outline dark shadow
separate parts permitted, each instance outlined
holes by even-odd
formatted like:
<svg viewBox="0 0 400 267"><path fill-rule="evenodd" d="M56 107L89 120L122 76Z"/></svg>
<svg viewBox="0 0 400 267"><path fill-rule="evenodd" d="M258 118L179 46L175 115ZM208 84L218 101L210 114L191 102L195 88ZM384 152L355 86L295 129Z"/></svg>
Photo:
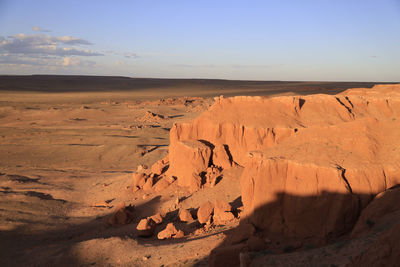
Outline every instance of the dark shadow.
<svg viewBox="0 0 400 267"><path fill-rule="evenodd" d="M211 151L210 159L208 163L208 167L212 166L213 164L213 151L215 147L215 145L210 142L209 141L200 139L201 140L197 140L200 142L209 147ZM205 172L200 175L201 176L203 181L202 182L203 185L205 182Z"/></svg>
<svg viewBox="0 0 400 267"><path fill-rule="evenodd" d="M299 98L299 107L300 111L301 109L305 103L307 101L303 100L305 99Z"/></svg>
<svg viewBox="0 0 400 267"><path fill-rule="evenodd" d="M69 120L78 121L87 121L87 119L81 118L72 118Z"/></svg>
<svg viewBox="0 0 400 267"><path fill-rule="evenodd" d="M110 137L125 138L132 138L133 139L138 138L138 136L134 136L120 135L106 135L104 136Z"/></svg>
<svg viewBox="0 0 400 267"><path fill-rule="evenodd" d="M241 196L237 198L234 201L230 202L230 204L232 208L233 209L237 209L243 206L242 200Z"/></svg>
<svg viewBox="0 0 400 267"><path fill-rule="evenodd" d="M144 144L140 145L136 145L140 148L142 148L145 150L141 152L141 156L143 156L147 154L152 152L161 147L166 147L169 145L153 145L147 144ZM152 147L148 149L147 148L147 147Z"/></svg>
<svg viewBox="0 0 400 267"><path fill-rule="evenodd" d="M89 146L87 147L96 146L102 146L99 144L79 144L73 143L71 144L66 144L69 146Z"/></svg>
<svg viewBox="0 0 400 267"><path fill-rule="evenodd" d="M224 146L225 151L228 156L230 162L233 164L234 162L233 158L228 145L226 144L222 145Z"/></svg>
<svg viewBox="0 0 400 267"><path fill-rule="evenodd" d="M228 229L221 227L200 235L188 237L202 226L196 221L188 222L180 222L178 218L178 208L167 213L162 223L156 226L155 236L148 238L139 238L135 229L140 219L154 214L160 204L161 196L157 196L143 204L135 207L135 217L130 224L118 226L108 226L107 220L111 213L97 218L91 217L84 223L75 224L71 223L59 224L56 229L25 234L22 226L9 230L0 230L0 266L9 266L56 265L54 264L76 265L80 266L84 263L72 253L72 248L80 242L100 238L120 237L122 239L134 239L145 246L163 246L173 244L182 245L193 240L203 239L209 236L224 233L225 237L223 243L213 250L210 257L199 259L194 266L203 266L210 260L217 266L239 266L239 252L246 252L253 259L267 255L278 255L308 250L345 240L357 221L361 210L365 208L360 203L368 203L374 196L369 194L356 194L349 192L345 194L324 191L317 195L301 196L282 192L275 195L274 200L259 207L245 217L242 213L235 214L241 216L241 222L238 228ZM157 240L157 233L165 228L169 222L173 222L177 228L185 231L185 238L165 240L161 242ZM248 240L251 236L263 240L269 239L269 243L263 243L263 248L254 250ZM37 197L43 200L56 200L51 196L27 190L26 194ZM242 206L242 197L238 197L230 203L234 211L238 212ZM61 257L41 258L39 251L48 249ZM243 227L250 225L253 229L250 234L243 233ZM196 209L191 209L192 216L196 214Z"/></svg>
<svg viewBox="0 0 400 267"><path fill-rule="evenodd" d="M306 196L299 196L286 193L276 193L275 200L256 209L249 215L242 218L239 227L225 232L226 236L223 243L212 251L209 259L203 259L203 263L208 260L212 266L239 266L239 252L244 252L253 257L262 257L266 255L277 255L326 246L347 238L358 219L360 213L363 208L360 199L372 201L373 195L365 194L344 194L325 191L318 195ZM248 241L250 237L260 240L270 239L269 243L261 242L256 251ZM238 208L241 204L241 198L237 198L231 205ZM247 235L245 229L247 225L255 231ZM307 265L312 266L311 262Z"/></svg>
<svg viewBox="0 0 400 267"><path fill-rule="evenodd" d="M185 116L183 115L172 115L170 116L167 117L171 119L173 118L177 118Z"/></svg>
<svg viewBox="0 0 400 267"><path fill-rule="evenodd" d="M40 178L32 178L25 176L20 175L16 175L10 174L0 173L0 176L5 176L5 180L6 179L20 183L39 183Z"/></svg>
<svg viewBox="0 0 400 267"><path fill-rule="evenodd" d="M135 171L125 170L113 170L109 171L101 171L101 173L132 173Z"/></svg>
<svg viewBox="0 0 400 267"><path fill-rule="evenodd" d="M73 254L72 249L75 245L86 240L90 240L98 238L103 238L120 237L121 239L132 238L139 239L135 233L135 227L141 218L152 215L155 211L160 202L161 196L156 196L142 205L131 208L137 213L130 224L112 226L108 224L108 220L114 212L101 216L88 217L88 219L85 223L74 224L69 217L48 215L42 222L26 220L22 218L18 222L23 224L11 230L0 230L0 266L82 266L83 262ZM52 227L52 230L33 230L26 233L24 224L28 224L32 225L37 224L53 226L55 225L47 221L54 218L54 221L64 220L66 223L58 223L56 228ZM46 194L39 194L30 190L27 194L46 200L57 200ZM42 256L42 251L46 251L47 258ZM101 258L96 264L102 266Z"/></svg>
<svg viewBox="0 0 400 267"><path fill-rule="evenodd" d="M24 195L32 197L36 197L43 200L50 200L59 201L62 203L67 203L67 201L63 199L58 199L54 198L51 194L48 194L40 192L30 190L28 191L13 191L8 189L10 188L4 188L4 191L1 191L0 193L4 194L19 195Z"/></svg>

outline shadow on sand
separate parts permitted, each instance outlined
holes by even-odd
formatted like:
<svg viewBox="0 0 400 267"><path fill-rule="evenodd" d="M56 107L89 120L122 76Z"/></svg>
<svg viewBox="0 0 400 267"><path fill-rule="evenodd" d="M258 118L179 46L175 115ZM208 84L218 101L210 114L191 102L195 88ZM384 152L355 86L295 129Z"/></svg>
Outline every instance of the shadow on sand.
<svg viewBox="0 0 400 267"><path fill-rule="evenodd" d="M276 195L276 201L263 205L248 216L242 216L240 226L236 229L214 228L221 230L207 233L197 237L164 240L160 241L156 240L156 233L164 228L168 222L176 222L178 218L178 210L168 213L162 224L157 226L155 236L148 238L138 238L135 228L141 218L137 217L128 225L113 227L106 224L108 215L78 224L66 224L56 229L26 234L22 226L12 230L0 232L0 266L51 266L55 264L59 266L80 266L93 265L100 266L107 265L102 257L91 263L84 262L73 253L73 249L78 243L99 238L103 239L118 237L124 240L135 240L138 244L156 246L162 246L174 244L181 244L212 235L224 233L225 238L221 245L212 250L210 258L196 259L189 259L189 266L205 266L209 262L214 266L239 266L239 252L251 252L247 255L253 255L254 244L249 243L250 239L264 240L268 239L268 243L259 244L257 249L272 255L294 252L333 243L347 235L352 229L358 218L362 208L359 199L364 198L373 199L371 195L358 195L323 192L319 195L303 197L282 193ZM160 199L156 197L135 209L146 211L147 216L153 214L159 204ZM185 237L202 226L195 222L186 227ZM235 208L241 207L241 199L239 198L230 204ZM263 221L264 229L256 226ZM247 230L250 224L251 231ZM178 222L176 228L180 228Z"/></svg>

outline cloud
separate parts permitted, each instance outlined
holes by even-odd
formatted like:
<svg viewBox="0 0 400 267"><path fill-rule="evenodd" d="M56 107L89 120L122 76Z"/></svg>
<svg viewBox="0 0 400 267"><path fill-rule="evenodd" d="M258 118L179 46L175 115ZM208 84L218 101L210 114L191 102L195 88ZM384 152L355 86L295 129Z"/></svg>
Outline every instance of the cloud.
<svg viewBox="0 0 400 267"><path fill-rule="evenodd" d="M17 34L15 35L0 39L0 52L14 54L30 55L34 56L41 55L46 55L61 56L61 57L74 55L79 56L99 56L103 54L74 46L75 45L90 45L91 43L83 39L67 36L63 36L55 37L47 35L35 34L33 35Z"/></svg>
<svg viewBox="0 0 400 267"><path fill-rule="evenodd" d="M49 30L43 29L36 26L33 26L32 29L33 31L44 32L52 32Z"/></svg>
<svg viewBox="0 0 400 267"><path fill-rule="evenodd" d="M83 60L77 57L57 57L49 56L33 57L19 56L7 54L0 54L0 65L17 66L33 66L38 67L36 66L47 67L78 67L76 66L83 67L92 67L96 66L96 62L88 60Z"/></svg>
<svg viewBox="0 0 400 267"><path fill-rule="evenodd" d="M85 57L102 56L104 54L81 47L92 45L89 41L79 38L68 36L53 36L41 34L34 34L30 35L20 34L16 34L11 36L0 36L0 65L21 66L43 66L62 67L89 66L95 66L96 62L80 59L80 57Z"/></svg>
<svg viewBox="0 0 400 267"><path fill-rule="evenodd" d="M30 34L16 34L9 36L0 36L0 67L14 69L20 67L21 69L48 70L58 69L65 70L73 70L74 68L85 67L91 68L100 66L94 61L88 60L88 58L95 58L99 56L112 56L116 55L123 59L136 58L140 57L136 53L130 52L122 52L118 53L112 50L104 51L92 49L92 43L84 39L71 36L55 36L38 32L46 31L36 26L32 29L38 33ZM122 60L118 60L114 62L115 66L126 66L126 62Z"/></svg>
<svg viewBox="0 0 400 267"><path fill-rule="evenodd" d="M88 67L92 67L96 66L96 62L92 61L84 60L79 59L81 58L73 57L65 57L64 56L62 65L65 67L72 67L81 66Z"/></svg>

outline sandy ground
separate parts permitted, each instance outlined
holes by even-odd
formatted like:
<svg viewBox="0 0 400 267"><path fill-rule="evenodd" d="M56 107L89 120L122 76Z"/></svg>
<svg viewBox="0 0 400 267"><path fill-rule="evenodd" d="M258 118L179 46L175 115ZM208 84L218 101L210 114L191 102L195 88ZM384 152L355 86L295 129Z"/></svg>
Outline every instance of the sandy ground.
<svg viewBox="0 0 400 267"><path fill-rule="evenodd" d="M181 225L188 236L180 240L160 241L155 238L138 238L135 234L136 223L143 217L152 215L156 212L175 210L175 200L191 194L186 190L173 185L160 194L149 194L143 199L144 192L132 193L132 174L139 164L150 166L168 153L169 130L174 122L194 118L211 104L211 99L191 98L168 99L163 102L147 96L141 99L128 93L115 93L111 99L109 93L90 94L78 93L60 93L56 95L40 93L3 93L0 109L0 180L0 202L1 266L42 265L75 265L123 266L127 265L150 266L173 265L200 261L207 256L210 250L220 243L222 228L200 236L190 235L196 227ZM136 209L136 218L132 224L113 228L106 223L109 215L120 202L134 205ZM200 195L179 203L180 207L192 207L194 203L200 203L212 195L221 194L221 190L206 190ZM238 198L240 189L238 185L236 192L231 192L227 199ZM148 111L164 116L163 120L149 115ZM95 207L96 204L105 202L107 207ZM174 252L179 248L179 254Z"/></svg>
<svg viewBox="0 0 400 267"><path fill-rule="evenodd" d="M242 94L240 89L234 90L230 88L225 91L200 92L170 90L163 94L160 90L104 92L60 92L56 93L42 92L4 91L0 93L0 266L178 266L207 265L207 257L211 250L223 242L225 231L238 225L238 219L227 225L215 227L206 232L195 231L200 227L195 223L177 223L178 228L185 230L185 238L159 241L156 237L138 238L135 228L141 218L160 212L167 214L167 220L175 221L178 208L196 208L206 200L220 198L240 207L240 185L237 179L240 168L233 169L223 174L223 180L213 189L205 189L192 196L187 189L172 185L162 192L146 194L142 191L132 192L132 174L140 164L150 166L168 153L169 131L174 122L189 120L197 116L213 103L213 99L207 97L223 93ZM126 226L109 226L106 220L120 203L135 205L135 220ZM203 94L204 98L182 96ZM158 231L165 227L164 223L158 226ZM282 92L295 91L294 87ZM153 115L158 113L162 118Z"/></svg>

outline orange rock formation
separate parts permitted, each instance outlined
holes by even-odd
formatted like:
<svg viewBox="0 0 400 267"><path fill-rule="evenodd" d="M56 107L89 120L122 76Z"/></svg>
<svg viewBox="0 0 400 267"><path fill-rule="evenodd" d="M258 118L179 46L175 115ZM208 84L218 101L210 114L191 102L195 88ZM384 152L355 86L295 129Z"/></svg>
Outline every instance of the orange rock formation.
<svg viewBox="0 0 400 267"><path fill-rule="evenodd" d="M179 185L198 190L202 182L200 178L207 172L207 168L214 165L227 168L236 163L244 167L241 179L242 200L246 219L258 228L291 237L306 238L310 237L321 238L334 237L351 230L361 212L377 194L384 191L400 182L400 154L398 150L400 139L400 85L380 85L370 89L352 89L337 95L324 95L265 97L250 97L216 98L215 104L207 111L197 118L190 122L175 124L170 132L170 150L169 154L170 166L167 174L176 177Z"/></svg>

